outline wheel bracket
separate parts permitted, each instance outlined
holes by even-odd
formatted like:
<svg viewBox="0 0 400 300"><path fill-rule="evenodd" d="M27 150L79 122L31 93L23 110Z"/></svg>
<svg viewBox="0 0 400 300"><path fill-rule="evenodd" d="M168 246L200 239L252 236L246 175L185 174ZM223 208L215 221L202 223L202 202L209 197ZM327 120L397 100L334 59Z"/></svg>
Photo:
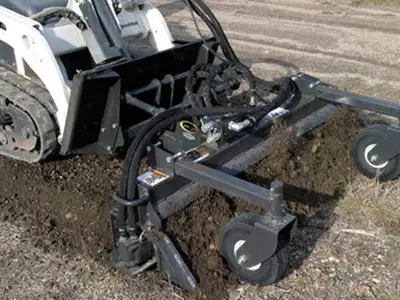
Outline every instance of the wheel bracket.
<svg viewBox="0 0 400 300"><path fill-rule="evenodd" d="M375 165L381 165L400 154L400 126L389 126L386 134L384 138L372 149L368 155L369 161Z"/></svg>
<svg viewBox="0 0 400 300"><path fill-rule="evenodd" d="M281 241L288 243L292 238L297 226L297 221L296 217L290 214L285 214L281 220L278 220L270 215L260 216L256 223L255 221L253 232L240 249L239 247L236 256L239 257L244 257L241 265L246 268L250 268L271 258L279 249Z"/></svg>

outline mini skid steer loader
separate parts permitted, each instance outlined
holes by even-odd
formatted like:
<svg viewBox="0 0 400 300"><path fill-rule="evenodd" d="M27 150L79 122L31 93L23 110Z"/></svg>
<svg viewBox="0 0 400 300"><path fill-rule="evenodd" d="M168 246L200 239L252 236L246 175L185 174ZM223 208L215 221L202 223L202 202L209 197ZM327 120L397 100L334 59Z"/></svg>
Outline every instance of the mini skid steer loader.
<svg viewBox="0 0 400 300"><path fill-rule="evenodd" d="M374 125L367 128L354 142L353 155L361 172L367 176L387 180L395 179L400 173L400 105L395 102L348 93L305 73L295 72L270 82L256 78L237 57L216 17L202 0L184 0L194 19L195 14L210 28L213 36L191 41L174 40L160 11L146 0L0 0L0 153L5 156L30 163L42 162L56 155L88 154L113 155L122 152L125 156L120 185L112 196L116 204L110 215L114 246L112 261L115 267L134 276L154 266L167 274L172 282L189 291L196 290L196 280L172 242L163 231L163 220L193 202L193 195L204 185L268 210L266 215L247 213L234 218L225 227L221 235L220 251L229 266L241 280L253 284L265 285L274 283L284 274L289 265L288 246L296 228L296 217L281 210L284 183L274 180L269 190L238 178L238 174L267 155L268 145L273 142L268 132L276 119L285 120L292 136L299 136L324 123L339 106L349 106L393 117L393 125ZM143 55L136 54L125 41L129 38L135 44L148 43L152 51ZM148 159L149 171L139 175L139 162L146 155ZM268 93L260 94L260 85L268 88ZM244 85L248 87L245 92L239 92Z"/></svg>

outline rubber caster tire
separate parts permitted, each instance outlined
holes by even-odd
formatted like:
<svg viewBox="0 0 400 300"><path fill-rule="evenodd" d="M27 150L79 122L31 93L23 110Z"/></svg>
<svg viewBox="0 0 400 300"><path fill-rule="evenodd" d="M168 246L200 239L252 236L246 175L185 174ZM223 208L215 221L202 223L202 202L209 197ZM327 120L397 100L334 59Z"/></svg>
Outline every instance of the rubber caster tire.
<svg viewBox="0 0 400 300"><path fill-rule="evenodd" d="M231 270L235 273L239 280L254 285L265 286L273 284L280 280L287 270L289 266L289 248L286 242L286 246L281 246L275 254L271 258L264 262L249 268L247 268L239 264L236 253L249 237L254 229L254 223L258 215L247 214L246 216L242 217L242 215L232 220L225 227L221 234L220 245L220 252Z"/></svg>
<svg viewBox="0 0 400 300"><path fill-rule="evenodd" d="M377 124L368 127L357 137L352 146L352 156L359 171L365 176L372 179L376 179L382 182L389 181L397 178L400 174L400 157L399 155L380 165L376 165L369 161L367 154L385 137L388 129L388 125Z"/></svg>

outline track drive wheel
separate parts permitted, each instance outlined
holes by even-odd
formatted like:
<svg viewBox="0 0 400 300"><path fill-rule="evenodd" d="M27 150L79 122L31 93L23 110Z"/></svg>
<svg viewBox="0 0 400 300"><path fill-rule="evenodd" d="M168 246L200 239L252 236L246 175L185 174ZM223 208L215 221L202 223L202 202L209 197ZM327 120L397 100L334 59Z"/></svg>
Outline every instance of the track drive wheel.
<svg viewBox="0 0 400 300"><path fill-rule="evenodd" d="M400 174L400 156L397 156L382 164L378 165L375 164L368 159L368 155L373 148L385 137L388 129L388 125L376 124L368 127L357 137L352 146L352 155L357 167L362 174L369 178L375 178L382 182L389 181L397 178Z"/></svg>
<svg viewBox="0 0 400 300"><path fill-rule="evenodd" d="M256 221L259 216L255 214L246 214L232 219L231 222L226 225L221 235L220 244L220 252L230 268L241 281L254 285L264 286L273 284L280 280L288 268L289 264L289 254L288 245L286 244L280 247L274 255L266 261L248 268L241 265L242 257L237 257L236 253L251 235Z"/></svg>

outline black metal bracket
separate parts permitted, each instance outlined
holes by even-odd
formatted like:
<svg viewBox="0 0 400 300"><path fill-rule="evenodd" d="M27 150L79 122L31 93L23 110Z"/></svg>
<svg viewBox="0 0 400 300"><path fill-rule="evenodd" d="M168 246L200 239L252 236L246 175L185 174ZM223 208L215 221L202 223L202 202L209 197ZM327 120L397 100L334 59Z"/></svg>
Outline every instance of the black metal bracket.
<svg viewBox="0 0 400 300"><path fill-rule="evenodd" d="M340 90L334 86L324 82L317 78L304 73L299 73L291 77L298 87L301 93L302 99L314 100L318 100L335 104L349 106L361 110L366 110L397 118L400 118L400 103L384 99L372 97L364 96L357 94Z"/></svg>
<svg viewBox="0 0 400 300"><path fill-rule="evenodd" d="M149 232L148 236L154 245L156 249L156 257L158 257L158 268L161 272L165 273L171 282L177 284L186 291L193 292L195 291L197 285L196 280L191 272L185 263L182 257L171 240L165 233L161 232Z"/></svg>
<svg viewBox="0 0 400 300"><path fill-rule="evenodd" d="M112 254L112 262L114 267L132 276L136 275L146 270L158 262L156 261L154 253L154 247L152 243L148 241L144 241L139 237L132 237L128 238L119 238L116 242L114 250Z"/></svg>
<svg viewBox="0 0 400 300"><path fill-rule="evenodd" d="M273 256L279 249L281 243L288 243L292 238L297 227L297 221L296 217L290 214L286 214L279 220L278 220L269 214L265 216L259 216L258 221L254 223L254 228L250 236L243 245L243 246L238 249L236 256L239 262L243 267L250 268L267 260Z"/></svg>
<svg viewBox="0 0 400 300"><path fill-rule="evenodd" d="M114 201L127 207L137 207L139 206L148 204L150 200L150 197L147 195L140 198L136 200L132 201L125 199L124 199L119 196L118 195L117 191L114 191L111 195Z"/></svg>
<svg viewBox="0 0 400 300"><path fill-rule="evenodd" d="M379 165L383 164L393 158L400 154L400 126L389 126L386 134L382 141L381 141L372 149L368 155L368 159L374 164Z"/></svg>

